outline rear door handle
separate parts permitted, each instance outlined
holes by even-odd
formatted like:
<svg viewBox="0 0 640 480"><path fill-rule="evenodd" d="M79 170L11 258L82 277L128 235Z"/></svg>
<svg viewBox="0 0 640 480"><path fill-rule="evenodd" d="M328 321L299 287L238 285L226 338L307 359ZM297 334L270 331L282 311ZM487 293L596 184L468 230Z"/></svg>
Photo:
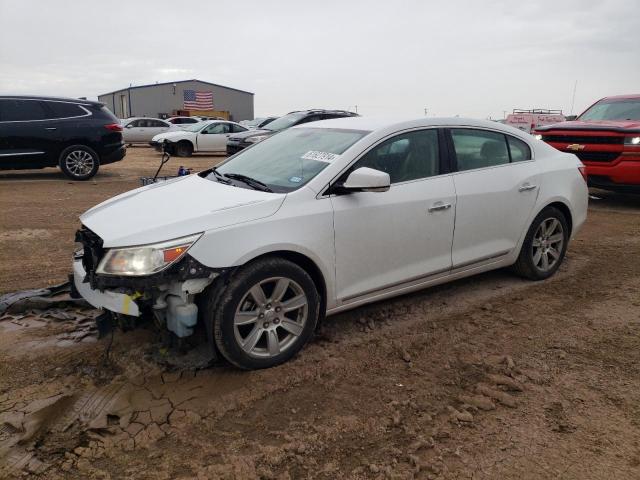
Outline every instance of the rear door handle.
<svg viewBox="0 0 640 480"><path fill-rule="evenodd" d="M445 210L449 209L453 205L449 204L446 204L440 201L435 203L430 207L428 208L428 212L431 212Z"/></svg>
<svg viewBox="0 0 640 480"><path fill-rule="evenodd" d="M54 131L58 129L55 127L45 127L45 130L52 131Z"/></svg>
<svg viewBox="0 0 640 480"><path fill-rule="evenodd" d="M538 186L527 183L525 183L519 187L519 192L523 192L533 190L537 188L537 187Z"/></svg>

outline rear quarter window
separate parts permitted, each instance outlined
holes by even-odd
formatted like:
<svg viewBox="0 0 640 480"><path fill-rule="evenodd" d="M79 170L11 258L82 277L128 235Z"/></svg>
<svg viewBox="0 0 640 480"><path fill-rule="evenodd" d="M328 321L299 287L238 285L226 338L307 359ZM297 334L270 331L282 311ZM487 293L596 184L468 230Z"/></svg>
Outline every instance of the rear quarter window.
<svg viewBox="0 0 640 480"><path fill-rule="evenodd" d="M510 152L512 162L531 160L532 156L530 147L523 141L513 137L507 135L507 140Z"/></svg>
<svg viewBox="0 0 640 480"><path fill-rule="evenodd" d="M78 117L87 115L87 112L83 108L76 104L71 103L57 102L46 102L46 104L51 113L51 117L57 119Z"/></svg>

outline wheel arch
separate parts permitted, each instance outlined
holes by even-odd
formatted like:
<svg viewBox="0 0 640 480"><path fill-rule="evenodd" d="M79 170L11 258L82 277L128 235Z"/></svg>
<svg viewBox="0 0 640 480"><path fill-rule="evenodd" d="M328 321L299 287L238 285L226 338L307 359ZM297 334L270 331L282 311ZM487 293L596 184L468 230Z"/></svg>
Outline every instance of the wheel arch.
<svg viewBox="0 0 640 480"><path fill-rule="evenodd" d="M256 256L246 261L242 266L258 261L265 258L281 258L292 262L299 266L308 273L318 290L321 302L320 307L320 314L319 323L324 317L327 306L327 285L325 277L320 268L315 261L305 254L291 250L273 250L275 251L266 252Z"/></svg>
<svg viewBox="0 0 640 480"><path fill-rule="evenodd" d="M569 229L568 236L570 239L573 231L573 214L568 204L569 203L562 199L553 199L553 200L545 204L540 208L538 210L533 217L534 218L542 211L547 208L553 207L561 211L564 215L566 219Z"/></svg>

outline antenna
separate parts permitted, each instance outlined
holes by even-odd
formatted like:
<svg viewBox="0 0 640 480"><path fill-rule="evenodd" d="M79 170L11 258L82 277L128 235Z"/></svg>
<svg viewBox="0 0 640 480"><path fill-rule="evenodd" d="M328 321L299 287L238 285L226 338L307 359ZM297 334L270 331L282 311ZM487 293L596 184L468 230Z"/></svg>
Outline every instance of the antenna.
<svg viewBox="0 0 640 480"><path fill-rule="evenodd" d="M571 110L570 115L573 115L574 110L574 106L576 93L578 80L576 80L574 86L571 105Z"/></svg>

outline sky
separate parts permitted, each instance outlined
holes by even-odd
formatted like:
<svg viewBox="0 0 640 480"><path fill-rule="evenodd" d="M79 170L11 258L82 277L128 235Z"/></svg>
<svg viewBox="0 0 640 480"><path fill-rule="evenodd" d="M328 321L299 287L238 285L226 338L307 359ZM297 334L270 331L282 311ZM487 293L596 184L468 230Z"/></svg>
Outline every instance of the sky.
<svg viewBox="0 0 640 480"><path fill-rule="evenodd" d="M631 0L452 0L444 1L418 0L368 1L350 0L190 1L0 0L0 94L34 94L92 98L123 87L194 78L255 92L255 116L276 115L307 108L335 108L356 110L363 115L416 118L426 116L500 117L515 108L550 108L579 113L602 96L640 92L640 4Z"/></svg>

